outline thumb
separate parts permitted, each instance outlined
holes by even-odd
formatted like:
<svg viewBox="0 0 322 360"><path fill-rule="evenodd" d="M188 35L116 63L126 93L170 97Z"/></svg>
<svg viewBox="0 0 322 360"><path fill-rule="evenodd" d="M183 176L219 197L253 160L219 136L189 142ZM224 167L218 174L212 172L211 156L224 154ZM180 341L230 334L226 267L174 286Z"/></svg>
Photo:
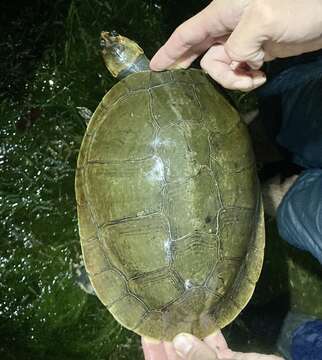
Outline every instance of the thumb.
<svg viewBox="0 0 322 360"><path fill-rule="evenodd" d="M176 351L181 358L185 360L214 360L218 359L215 352L207 345L203 342L197 338L189 334L179 334L174 338L173 343Z"/></svg>
<svg viewBox="0 0 322 360"><path fill-rule="evenodd" d="M265 59L265 53L263 47L264 42L269 39L265 33L267 28L267 19L263 10L258 10L258 6L251 5L243 14L239 22L225 44L225 50L231 59L238 62L246 62L252 69L257 70L262 66Z"/></svg>

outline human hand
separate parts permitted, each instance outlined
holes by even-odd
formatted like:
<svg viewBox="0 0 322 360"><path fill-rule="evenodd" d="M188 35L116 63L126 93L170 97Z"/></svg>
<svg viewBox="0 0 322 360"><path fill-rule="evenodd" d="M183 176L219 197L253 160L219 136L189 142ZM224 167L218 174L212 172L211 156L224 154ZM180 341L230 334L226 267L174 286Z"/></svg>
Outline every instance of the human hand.
<svg viewBox="0 0 322 360"><path fill-rule="evenodd" d="M229 349L225 340L221 332L208 336L202 341L195 337L189 334L181 334L175 337L173 343L167 342L157 342L142 338L142 344L144 352L145 360L224 360L222 359L231 360L284 360L280 357L272 355L265 355L254 353L245 353L235 352Z"/></svg>
<svg viewBox="0 0 322 360"><path fill-rule="evenodd" d="M322 0L214 0L202 11L178 27L165 44L153 57L150 64L152 70L159 71L173 67L187 68L199 55L205 53L200 63L202 68L214 79L226 88L247 91L255 88L261 85L266 81L265 76L259 69L265 61L269 61L275 58L292 56L320 49L322 45Z"/></svg>

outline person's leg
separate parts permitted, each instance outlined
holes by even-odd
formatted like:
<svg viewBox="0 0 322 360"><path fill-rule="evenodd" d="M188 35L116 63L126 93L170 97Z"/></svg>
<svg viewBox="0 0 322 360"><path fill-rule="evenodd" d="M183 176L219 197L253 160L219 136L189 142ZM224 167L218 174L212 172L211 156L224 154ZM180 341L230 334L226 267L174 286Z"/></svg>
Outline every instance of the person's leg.
<svg viewBox="0 0 322 360"><path fill-rule="evenodd" d="M278 199L283 199L277 210L277 222L280 235L291 244L301 249L308 251L322 263L322 58L321 50L308 60L300 56L289 60L280 60L273 62L272 68L281 68L276 72L269 73L269 82L258 93L265 125L281 147L290 155L289 159L306 170L301 173L291 187L272 181L265 184L263 188L268 193L263 195L272 201L273 206ZM277 187L281 194L275 191L275 198L272 190Z"/></svg>
<svg viewBox="0 0 322 360"><path fill-rule="evenodd" d="M303 250L309 251L322 265L322 169L310 169L305 171L300 175L286 194L283 199L277 210L277 219L278 229L281 237L293 245Z"/></svg>
<svg viewBox="0 0 322 360"><path fill-rule="evenodd" d="M268 73L269 80L267 84L260 88L257 92L259 98L260 112L262 116L263 122L268 134L273 137L282 148L291 155L291 160L295 163L305 168L322 168L322 56L319 51L316 59L308 63L300 63L301 57L297 61L296 65L287 67L287 64L295 64L295 59L285 60L279 60L272 62L279 64L280 62L284 64L284 70L272 76Z"/></svg>

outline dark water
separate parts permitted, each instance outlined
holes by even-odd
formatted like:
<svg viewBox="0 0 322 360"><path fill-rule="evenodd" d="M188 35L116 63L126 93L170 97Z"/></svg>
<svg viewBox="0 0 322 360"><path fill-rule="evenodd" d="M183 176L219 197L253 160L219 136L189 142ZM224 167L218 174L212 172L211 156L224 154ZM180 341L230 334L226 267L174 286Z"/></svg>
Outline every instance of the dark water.
<svg viewBox="0 0 322 360"><path fill-rule="evenodd" d="M0 5L1 34L0 43L0 168L1 179L0 188L0 359L142 359L138 337L119 326L95 297L84 292L76 284L76 269L81 260L74 193L74 172L79 147L86 125L77 108L85 107L93 111L104 94L114 83L100 60L98 35L101 31L114 29L138 41L150 57L178 24L204 6L208 1L185 1L184 10L172 1L99 0L59 1L11 2ZM269 280L272 270L266 270L255 300L235 322L225 330L226 336L236 348L272 351L282 316L289 306L289 297L282 296L289 284L279 277ZM233 98L248 107L247 97L233 94ZM269 291L272 302L263 301ZM272 335L269 340L266 334L270 331ZM279 268L286 267L282 260ZM278 282L278 289L271 284Z"/></svg>

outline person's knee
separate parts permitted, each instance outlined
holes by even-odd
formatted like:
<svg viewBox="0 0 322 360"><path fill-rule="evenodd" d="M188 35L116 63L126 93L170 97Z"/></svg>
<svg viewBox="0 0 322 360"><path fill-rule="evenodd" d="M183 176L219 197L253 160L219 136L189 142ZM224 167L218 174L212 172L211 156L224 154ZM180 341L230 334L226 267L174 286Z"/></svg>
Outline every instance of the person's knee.
<svg viewBox="0 0 322 360"><path fill-rule="evenodd" d="M277 213L277 219L278 229L281 236L283 238L291 244L303 250L308 251L322 263L322 169L310 169L302 173L287 193L279 207Z"/></svg>

